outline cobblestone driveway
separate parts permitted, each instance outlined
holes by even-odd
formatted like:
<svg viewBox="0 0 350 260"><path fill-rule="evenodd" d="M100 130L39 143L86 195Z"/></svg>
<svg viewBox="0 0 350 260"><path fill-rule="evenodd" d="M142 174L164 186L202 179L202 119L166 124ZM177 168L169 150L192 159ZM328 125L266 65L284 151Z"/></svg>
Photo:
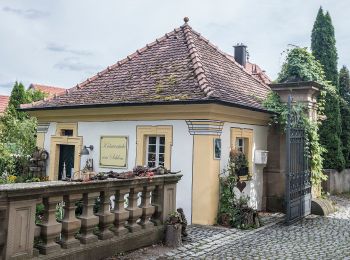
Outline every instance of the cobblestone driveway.
<svg viewBox="0 0 350 260"><path fill-rule="evenodd" d="M184 246L169 252L158 259L172 259L176 258L181 259L333 259L350 259L350 200L334 197L333 199L337 201L339 207L339 211L327 217L310 216L301 222L290 226L286 226L282 224L271 224L257 230L249 231L244 231L233 229L207 228L193 227L191 231L192 241Z"/></svg>

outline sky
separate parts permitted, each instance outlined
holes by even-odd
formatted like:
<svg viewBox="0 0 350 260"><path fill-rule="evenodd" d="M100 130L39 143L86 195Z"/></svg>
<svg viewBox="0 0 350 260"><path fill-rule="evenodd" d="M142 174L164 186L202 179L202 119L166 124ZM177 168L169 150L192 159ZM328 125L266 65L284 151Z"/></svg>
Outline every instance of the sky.
<svg viewBox="0 0 350 260"><path fill-rule="evenodd" d="M224 51L233 55L233 45L244 42L248 47L250 61L262 67L272 79L276 78L284 59L283 52L290 44L309 48L312 27L319 7L330 12L335 29L339 59L339 66L350 65L350 34L348 30L350 23L350 0L344 0L221 0L76 0L57 0L53 1L41 0L0 0L0 94L9 95L15 81L21 81L27 88L30 83L35 83L70 88L146 45L183 24L183 17L188 16L190 26Z"/></svg>

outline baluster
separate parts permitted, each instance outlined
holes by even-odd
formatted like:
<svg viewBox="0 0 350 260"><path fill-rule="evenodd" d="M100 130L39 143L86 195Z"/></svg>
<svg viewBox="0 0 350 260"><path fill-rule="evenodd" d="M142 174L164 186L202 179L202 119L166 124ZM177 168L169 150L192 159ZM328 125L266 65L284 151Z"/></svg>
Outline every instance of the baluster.
<svg viewBox="0 0 350 260"><path fill-rule="evenodd" d="M77 219L75 215L76 203L78 201L82 198L82 194L72 194L68 195L63 195L64 207L63 205L64 211L64 216L62 220L62 234L61 243L63 248L67 249L79 246L80 244L79 240L75 239L75 234L79 231L81 224L80 220Z"/></svg>
<svg viewBox="0 0 350 260"><path fill-rule="evenodd" d="M99 218L99 231L98 235L99 239L104 240L108 239L113 237L113 233L109 230L110 225L113 223L114 217L112 213L110 211L110 203L109 205L110 200L111 192L106 190L100 192L100 205L99 212L96 214Z"/></svg>
<svg viewBox="0 0 350 260"><path fill-rule="evenodd" d="M98 217L93 214L93 209L95 202L96 198L101 194L98 192L93 192L91 193L84 193L83 196L83 210L82 215L78 217L81 221L81 229L80 234L78 238L82 244L88 244L94 242L98 240L97 236L93 233L94 228L97 226L98 222L99 222Z"/></svg>
<svg viewBox="0 0 350 260"><path fill-rule="evenodd" d="M151 218L151 222L152 222L157 226L161 225L162 221L161 222L162 206L162 202L161 204L162 198L162 186L158 185L157 185L155 189L152 192L152 204L155 208L154 214L153 214Z"/></svg>
<svg viewBox="0 0 350 260"><path fill-rule="evenodd" d="M41 228L41 238L43 242L38 246L40 253L46 255L58 250L61 247L56 243L56 239L61 234L62 224L56 221L56 205L62 201L62 196L57 196L55 197L47 197L43 198L44 211L43 222L39 225Z"/></svg>
<svg viewBox="0 0 350 260"><path fill-rule="evenodd" d="M156 186L145 186L143 189L141 199L142 197L141 206L142 210L142 214L140 224L143 228L146 228L154 226L154 224L150 221L150 217L152 216L155 211L155 205L154 207L151 203L151 192L154 191L155 187Z"/></svg>
<svg viewBox="0 0 350 260"><path fill-rule="evenodd" d="M139 192L143 189L141 188L131 188L130 191L128 199L128 206L125 210L129 211L129 217L127 226L131 232L135 232L141 229L141 226L137 224L137 220L139 219L142 214L142 209L137 205L138 203L138 192Z"/></svg>
<svg viewBox="0 0 350 260"><path fill-rule="evenodd" d="M116 234L114 235L120 236L128 233L129 231L125 226L126 220L128 220L129 216L129 211L125 210L125 200L124 198L127 193L129 193L129 189L123 189L121 190L117 190L115 196L115 206L113 211L115 216L114 225L115 227L111 230Z"/></svg>

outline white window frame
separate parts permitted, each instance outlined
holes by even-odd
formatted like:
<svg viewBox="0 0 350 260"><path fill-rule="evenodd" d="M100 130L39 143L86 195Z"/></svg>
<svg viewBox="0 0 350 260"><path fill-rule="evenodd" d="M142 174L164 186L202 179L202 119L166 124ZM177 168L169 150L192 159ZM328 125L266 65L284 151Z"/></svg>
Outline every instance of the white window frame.
<svg viewBox="0 0 350 260"><path fill-rule="evenodd" d="M156 139L156 144L155 159L155 166L153 167L158 167L160 166L159 161L159 155L162 154L163 154L163 167L165 164L165 136L159 135L151 135L147 136L146 154L146 165L148 168L149 162L149 144L150 146L149 141L150 137L155 137ZM159 150L161 145L164 146L164 153L160 153ZM164 144L160 144L160 138L163 137L164 139ZM152 145L154 145L153 143Z"/></svg>

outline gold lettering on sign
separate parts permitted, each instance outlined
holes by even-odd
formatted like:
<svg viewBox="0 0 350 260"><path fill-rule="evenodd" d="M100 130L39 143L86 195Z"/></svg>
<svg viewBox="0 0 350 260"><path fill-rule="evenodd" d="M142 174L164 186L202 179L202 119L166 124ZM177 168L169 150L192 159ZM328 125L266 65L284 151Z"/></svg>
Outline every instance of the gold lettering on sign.
<svg viewBox="0 0 350 260"><path fill-rule="evenodd" d="M102 167L121 168L126 168L127 166L128 144L128 137L126 136L101 136L100 143L100 166Z"/></svg>

